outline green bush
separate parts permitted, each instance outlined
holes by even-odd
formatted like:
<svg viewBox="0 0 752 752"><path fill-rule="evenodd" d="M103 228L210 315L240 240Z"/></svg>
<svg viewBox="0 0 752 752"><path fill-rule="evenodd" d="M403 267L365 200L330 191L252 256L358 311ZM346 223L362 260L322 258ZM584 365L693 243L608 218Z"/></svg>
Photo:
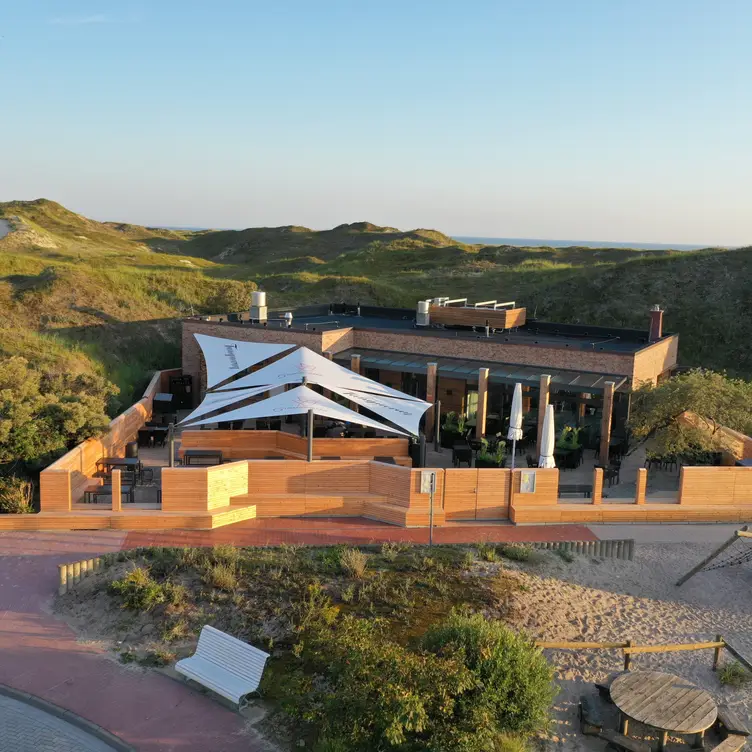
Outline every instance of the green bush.
<svg viewBox="0 0 752 752"><path fill-rule="evenodd" d="M734 661L723 665L719 672L718 677L721 684L738 688L748 683L752 677L739 662Z"/></svg>
<svg viewBox="0 0 752 752"><path fill-rule="evenodd" d="M4 513L11 514L29 514L34 512L32 504L33 490L33 486L29 480L13 475L8 476L0 476L0 514Z"/></svg>
<svg viewBox="0 0 752 752"><path fill-rule="evenodd" d="M524 562L528 562L535 559L536 555L536 551L530 546L511 544L501 546L501 554L506 558L515 561Z"/></svg>
<svg viewBox="0 0 752 752"><path fill-rule="evenodd" d="M423 648L437 655L453 657L459 655L475 679L473 688L462 696L454 710L454 721L458 729L477 729L478 736L486 736L482 749L490 748L494 736L501 732L516 734L533 732L546 725L549 709L555 695L552 669L539 650L526 635L514 632L503 623L490 621L479 614L468 616L454 613L443 623L430 628L423 640Z"/></svg>
<svg viewBox="0 0 752 752"><path fill-rule="evenodd" d="M356 548L347 548L340 553L340 564L343 572L357 579L363 579L367 568L369 556L365 553Z"/></svg>
<svg viewBox="0 0 752 752"><path fill-rule="evenodd" d="M447 734L444 727L451 725L456 697L469 690L474 683L471 674L457 658L412 652L386 638L380 621L344 616L333 629L316 633L305 640L302 656L304 661L322 677L324 681L290 681L290 695L284 705L287 710L313 723L320 737L315 749L363 751L396 748L401 750L474 749L441 745Z"/></svg>
<svg viewBox="0 0 752 752"><path fill-rule="evenodd" d="M119 595L123 601L123 608L139 611L149 611L157 605L161 604L168 600L168 594L163 586L152 578L148 569L144 567L136 567L123 578L110 583L109 589L111 593Z"/></svg>
<svg viewBox="0 0 752 752"><path fill-rule="evenodd" d="M234 592L239 586L239 581L235 564L219 563L217 564L210 564L204 575L204 581L208 584L217 589L229 592Z"/></svg>

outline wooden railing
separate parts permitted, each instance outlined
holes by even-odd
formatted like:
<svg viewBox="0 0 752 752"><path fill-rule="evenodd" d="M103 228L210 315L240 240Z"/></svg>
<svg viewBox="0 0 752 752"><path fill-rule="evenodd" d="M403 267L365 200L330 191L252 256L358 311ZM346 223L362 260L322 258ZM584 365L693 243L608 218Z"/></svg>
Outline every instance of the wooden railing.
<svg viewBox="0 0 752 752"><path fill-rule="evenodd" d="M713 670L717 670L723 650L725 649L748 670L752 671L752 663L720 635L716 635L715 641L651 645L635 645L630 639L623 642L587 642L565 641L536 641L536 646L542 649L573 650L622 650L624 657L624 671L631 669L632 655L652 653L691 651L707 649L714 649Z"/></svg>

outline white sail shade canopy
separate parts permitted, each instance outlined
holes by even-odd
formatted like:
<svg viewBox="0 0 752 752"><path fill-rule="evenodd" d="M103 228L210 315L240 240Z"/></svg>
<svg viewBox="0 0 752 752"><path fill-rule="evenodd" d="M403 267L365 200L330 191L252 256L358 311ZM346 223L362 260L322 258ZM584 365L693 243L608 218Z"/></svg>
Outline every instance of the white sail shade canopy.
<svg viewBox="0 0 752 752"><path fill-rule="evenodd" d="M260 386L266 384L277 385L308 382L324 386L335 391L345 388L408 401L422 401L365 377L335 363L305 347L301 347L273 363L241 378L229 385L220 387L219 391L231 388Z"/></svg>
<svg viewBox="0 0 752 752"><path fill-rule="evenodd" d="M408 399L399 399L341 387L336 387L324 382L323 386L383 417L414 435L419 434L419 423L424 412L432 405L422 400Z"/></svg>
<svg viewBox="0 0 752 752"><path fill-rule="evenodd" d="M207 414L233 405L251 397L269 390L272 387L266 386L256 388L244 389L228 392L211 392L207 393L203 401L196 409L179 423L182 424L193 421ZM212 419L216 421L224 419L221 415Z"/></svg>
<svg viewBox="0 0 752 752"><path fill-rule="evenodd" d="M194 334L196 339L202 351L206 365L207 373L207 389L211 389L218 384L250 367L270 358L293 348L295 345L283 344L272 344L252 342L245 342L199 334ZM254 386L260 386L268 382L254 381ZM233 383L223 388L235 388L237 383Z"/></svg>
<svg viewBox="0 0 752 752"><path fill-rule="evenodd" d="M264 418L287 415L307 414L311 410L317 415L345 422L355 423L376 429L404 435L402 431L372 420L349 409L304 386L299 386L290 390L249 405L235 409L217 416L200 420L191 425L195 426L220 421L237 421L255 418Z"/></svg>

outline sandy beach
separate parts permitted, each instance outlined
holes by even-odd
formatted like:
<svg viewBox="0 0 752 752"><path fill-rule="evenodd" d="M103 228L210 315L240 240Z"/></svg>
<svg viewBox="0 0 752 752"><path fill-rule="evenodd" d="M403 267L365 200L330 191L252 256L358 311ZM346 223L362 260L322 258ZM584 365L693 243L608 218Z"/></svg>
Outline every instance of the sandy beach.
<svg viewBox="0 0 752 752"><path fill-rule="evenodd" d="M634 561L596 560L581 556L569 564L552 556L520 573L523 587L514 597L508 619L540 640L556 640L620 642L630 639L637 645L707 641L720 634L744 654L752 657L752 603L749 597L752 573L749 565L700 573L678 589L673 583L716 546L709 544L658 544L638 546ZM576 708L580 695L594 693L593 682L605 680L624 668L621 650L592 650L576 651L550 650L546 654L555 666L560 692L554 706L554 722L549 733L541 741L546 750L603 750L605 741L580 734ZM752 711L752 684L737 689L722 685L712 670L713 650L635 655L631 670L648 669L674 673L709 691L718 702L726 703L748 719ZM629 734L655 740L648 729L632 723ZM612 706L603 708L606 722L616 729L617 715ZM733 660L726 652L721 662Z"/></svg>

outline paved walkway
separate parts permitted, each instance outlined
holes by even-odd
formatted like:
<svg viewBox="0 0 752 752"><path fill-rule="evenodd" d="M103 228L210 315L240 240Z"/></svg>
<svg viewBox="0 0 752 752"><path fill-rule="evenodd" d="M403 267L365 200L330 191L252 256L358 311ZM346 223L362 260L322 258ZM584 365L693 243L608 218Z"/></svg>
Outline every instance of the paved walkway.
<svg viewBox="0 0 752 752"><path fill-rule="evenodd" d="M0 752L112 752L113 747L62 719L30 705L0 694Z"/></svg>
<svg viewBox="0 0 752 752"><path fill-rule="evenodd" d="M57 564L120 549L125 540L122 533L102 531L89 533L3 534L0 538L0 683L34 695L72 711L106 729L143 752L252 752L263 748L243 733L243 718L203 695L162 675L122 666L95 645L77 642L72 630L49 613L57 582Z"/></svg>

